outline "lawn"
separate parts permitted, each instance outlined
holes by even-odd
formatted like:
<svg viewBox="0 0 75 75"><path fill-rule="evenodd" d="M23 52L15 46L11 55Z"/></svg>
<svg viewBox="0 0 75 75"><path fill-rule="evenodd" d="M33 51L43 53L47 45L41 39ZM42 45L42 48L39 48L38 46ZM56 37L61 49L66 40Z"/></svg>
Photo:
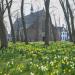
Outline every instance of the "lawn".
<svg viewBox="0 0 75 75"><path fill-rule="evenodd" d="M75 45L73 43L67 42L55 42L57 43L51 42L50 45L47 47L45 47L43 43L39 42L40 43L36 42L38 43L30 43L29 45L25 45L24 43L17 42L19 43L16 43L16 45L14 45L11 43L9 43L9 47L6 49L1 49L0 52L0 75L75 75Z"/></svg>

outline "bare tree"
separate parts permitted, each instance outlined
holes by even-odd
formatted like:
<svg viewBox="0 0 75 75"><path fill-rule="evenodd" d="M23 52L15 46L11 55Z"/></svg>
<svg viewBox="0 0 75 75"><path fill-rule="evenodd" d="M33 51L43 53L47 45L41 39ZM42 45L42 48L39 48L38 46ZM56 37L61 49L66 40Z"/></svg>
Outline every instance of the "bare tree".
<svg viewBox="0 0 75 75"><path fill-rule="evenodd" d="M17 27L16 38L17 41L20 41L20 33L19 35L20 31L20 27L18 17L18 11L17 14Z"/></svg>
<svg viewBox="0 0 75 75"><path fill-rule="evenodd" d="M75 4L75 0L73 0L74 6Z"/></svg>
<svg viewBox="0 0 75 75"><path fill-rule="evenodd" d="M28 44L27 33L26 27L26 23L24 17L24 12L23 14L24 8L24 0L22 0L21 3L21 17L23 26L24 36L25 36L24 39L25 43Z"/></svg>
<svg viewBox="0 0 75 75"><path fill-rule="evenodd" d="M8 47L7 32L6 29L4 22L4 14L6 10L7 6L3 6L6 4L4 4L4 0L0 0L0 34L1 44L1 48L5 48ZM9 1L9 3L10 3L10 2Z"/></svg>
<svg viewBox="0 0 75 75"><path fill-rule="evenodd" d="M10 5L8 0L6 0L6 2L8 13L9 20L11 28L11 34L13 43L15 43L15 34L13 26L13 24L11 16L11 8L13 0L10 0L11 4L10 2Z"/></svg>
<svg viewBox="0 0 75 75"><path fill-rule="evenodd" d="M70 5L69 0L66 0L66 6L65 8L63 0L59 0L63 10L66 20L67 23L70 36L70 41L74 42L75 44L75 34L74 23L74 19L73 12Z"/></svg>
<svg viewBox="0 0 75 75"><path fill-rule="evenodd" d="M51 15L49 14L50 26L50 28L52 32L53 37L52 37L54 42L56 42L56 39L55 28L52 22ZM51 34L50 33L50 35L51 35Z"/></svg>
<svg viewBox="0 0 75 75"><path fill-rule="evenodd" d="M74 22L74 18L72 10L68 0L66 0L67 6L69 11L71 22L72 33L72 37L74 44L75 42L75 35Z"/></svg>
<svg viewBox="0 0 75 75"><path fill-rule="evenodd" d="M59 0L60 3L63 10L65 18L68 26L69 36L70 37L70 41L73 42L73 39L72 39L72 33L71 32L70 22L69 22L69 13L68 13L68 6L66 10L63 0ZM67 6L67 5L66 6ZM67 11L66 11L67 10Z"/></svg>

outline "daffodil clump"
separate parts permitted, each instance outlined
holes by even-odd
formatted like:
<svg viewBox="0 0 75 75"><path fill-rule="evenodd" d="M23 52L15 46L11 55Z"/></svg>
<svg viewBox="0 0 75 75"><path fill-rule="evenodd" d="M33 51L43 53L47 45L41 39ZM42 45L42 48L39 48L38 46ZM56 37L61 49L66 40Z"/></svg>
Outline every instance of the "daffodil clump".
<svg viewBox="0 0 75 75"><path fill-rule="evenodd" d="M48 47L43 44L45 43L41 42L29 43L28 45L24 45L26 44L24 43L19 42L14 45L11 43L9 43L9 47L6 49L1 49L0 52L0 75L75 75L75 45L73 43L69 42L55 42L57 43L51 42L50 45Z"/></svg>

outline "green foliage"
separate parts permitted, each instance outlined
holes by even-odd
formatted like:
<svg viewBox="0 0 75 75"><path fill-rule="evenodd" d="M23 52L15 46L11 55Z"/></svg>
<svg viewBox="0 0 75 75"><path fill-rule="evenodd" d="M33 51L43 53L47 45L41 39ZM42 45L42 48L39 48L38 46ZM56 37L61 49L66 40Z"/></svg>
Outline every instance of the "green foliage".
<svg viewBox="0 0 75 75"><path fill-rule="evenodd" d="M73 43L67 42L57 42L55 43L53 42L49 45L51 46L45 47L43 43L39 42L38 44L38 42L34 43L30 43L29 45L25 45L25 43L19 43L21 42L17 43L16 44L16 45L11 44L13 43L9 43L9 47L6 49L1 49L0 52L0 75L75 75L75 45Z"/></svg>

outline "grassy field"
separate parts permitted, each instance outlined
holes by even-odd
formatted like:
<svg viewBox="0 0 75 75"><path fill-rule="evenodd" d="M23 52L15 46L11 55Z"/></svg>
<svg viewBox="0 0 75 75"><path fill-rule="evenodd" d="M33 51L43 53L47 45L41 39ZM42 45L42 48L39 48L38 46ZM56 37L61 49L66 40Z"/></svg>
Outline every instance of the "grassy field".
<svg viewBox="0 0 75 75"><path fill-rule="evenodd" d="M11 43L9 43L9 47L6 49L1 49L0 52L0 75L75 75L75 45L73 43L67 42L57 42L55 43L53 42L47 47L44 46L43 43L31 43L28 45L24 45L26 44L22 43L18 42L20 43L16 43L16 45L14 45Z"/></svg>

